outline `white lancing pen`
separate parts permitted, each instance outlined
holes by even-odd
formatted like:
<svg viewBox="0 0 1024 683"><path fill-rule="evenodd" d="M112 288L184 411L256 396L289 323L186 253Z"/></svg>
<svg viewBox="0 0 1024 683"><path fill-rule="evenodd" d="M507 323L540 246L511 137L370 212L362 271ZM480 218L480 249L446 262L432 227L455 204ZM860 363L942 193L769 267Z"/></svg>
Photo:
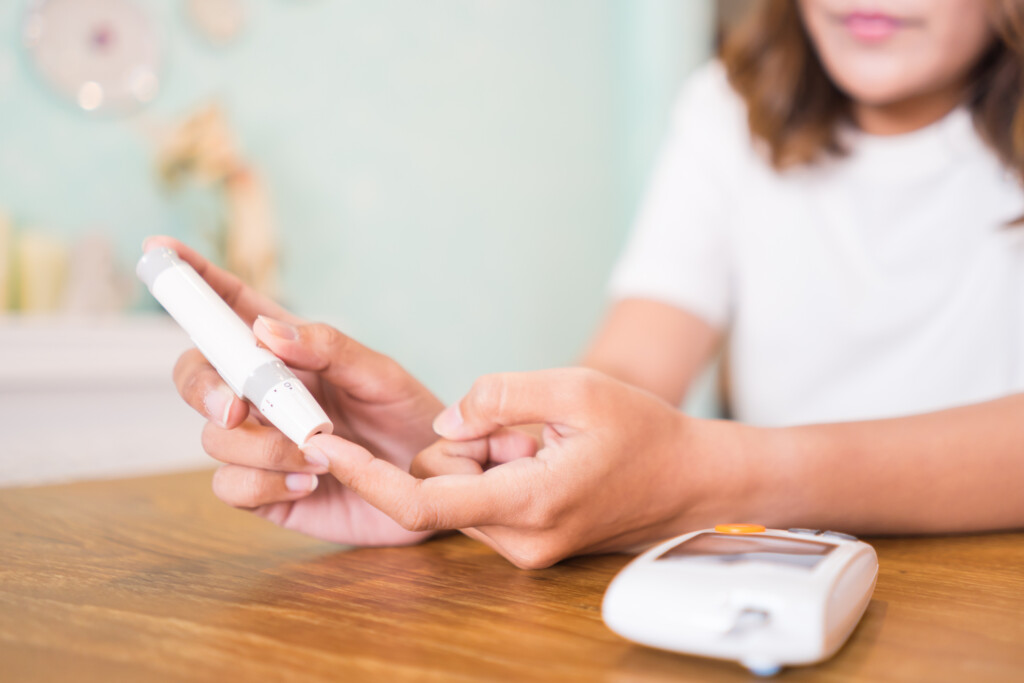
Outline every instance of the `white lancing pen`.
<svg viewBox="0 0 1024 683"><path fill-rule="evenodd" d="M146 252L137 264L136 273L156 299L188 334L197 347L237 396L248 400L273 424L292 441L301 446L314 434L333 432L333 426L325 412L301 381L272 353L259 345L253 332L194 269L169 247L159 247Z"/></svg>

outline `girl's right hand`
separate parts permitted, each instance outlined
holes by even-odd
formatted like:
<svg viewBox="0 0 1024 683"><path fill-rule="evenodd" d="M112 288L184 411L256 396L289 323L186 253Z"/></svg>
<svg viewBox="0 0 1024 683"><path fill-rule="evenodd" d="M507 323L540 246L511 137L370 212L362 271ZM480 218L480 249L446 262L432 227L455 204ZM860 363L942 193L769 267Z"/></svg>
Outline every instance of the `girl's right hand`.
<svg viewBox="0 0 1024 683"><path fill-rule="evenodd" d="M247 509L284 527L330 541L358 545L396 545L414 543L433 535L431 531L408 531L327 474L327 463L307 460L297 446L259 416L248 403L238 398L196 348L181 355L173 374L180 396L209 420L201 435L205 451L223 464L213 477L214 494L230 505ZM436 439L430 423L444 407L435 396L393 360L365 347L325 324L308 324L243 284L236 276L218 268L181 242L165 237L153 237L144 244L145 251L163 245L176 250L253 329L259 340L296 372L332 419L335 434L362 447L407 472L414 456Z"/></svg>
<svg viewBox="0 0 1024 683"><path fill-rule="evenodd" d="M411 530L458 529L490 546L521 568L541 568L573 555L628 550L678 534L735 519L760 519L758 460L771 461L768 449L777 441L766 430L725 422L690 418L652 394L589 369L573 368L483 376L466 396L439 415L434 427L443 438L419 455L409 474L380 460L364 449L330 435L313 436L302 450L328 459L332 475ZM525 453L516 426L544 423L542 448Z"/></svg>

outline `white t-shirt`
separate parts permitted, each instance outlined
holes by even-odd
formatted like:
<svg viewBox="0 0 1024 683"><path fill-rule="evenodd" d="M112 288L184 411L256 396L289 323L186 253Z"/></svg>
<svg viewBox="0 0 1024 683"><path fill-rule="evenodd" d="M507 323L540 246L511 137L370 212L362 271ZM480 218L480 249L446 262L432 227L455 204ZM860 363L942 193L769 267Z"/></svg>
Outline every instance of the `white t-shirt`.
<svg viewBox="0 0 1024 683"><path fill-rule="evenodd" d="M969 112L961 108L926 128L903 135L884 137L846 130L850 156L781 172L773 170L751 140L744 101L730 88L722 64L714 62L698 70L684 87L673 116L673 126L630 242L613 275L610 289L614 298L645 298L669 303L703 318L728 334L732 411L741 421L763 425L785 425L906 415L981 401L1024 390L1024 227L1005 227L1024 212L1024 190L975 132Z"/></svg>

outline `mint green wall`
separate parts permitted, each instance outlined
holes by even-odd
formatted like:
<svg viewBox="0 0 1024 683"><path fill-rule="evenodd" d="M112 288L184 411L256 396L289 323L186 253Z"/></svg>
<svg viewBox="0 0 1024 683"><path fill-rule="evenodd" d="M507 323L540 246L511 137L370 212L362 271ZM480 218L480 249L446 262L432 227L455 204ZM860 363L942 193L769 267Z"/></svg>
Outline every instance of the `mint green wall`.
<svg viewBox="0 0 1024 683"><path fill-rule="evenodd" d="M144 235L165 231L202 246L213 216L202 189L167 196L153 181L151 132L211 97L223 102L247 155L268 180L283 249L284 298L295 311L334 322L352 335L395 356L447 399L456 398L479 373L572 363L601 314L604 280L622 242L673 92L684 72L708 53L711 3L676 0L500 0L248 1L247 27L236 42L222 49L209 46L185 23L181 2L145 1L160 21L168 51L163 91L142 114L118 119L91 118L65 105L36 83L19 47L19 24L26 0L0 2L0 204L21 228L35 226L70 239L97 228L114 235L124 264L133 263Z"/></svg>

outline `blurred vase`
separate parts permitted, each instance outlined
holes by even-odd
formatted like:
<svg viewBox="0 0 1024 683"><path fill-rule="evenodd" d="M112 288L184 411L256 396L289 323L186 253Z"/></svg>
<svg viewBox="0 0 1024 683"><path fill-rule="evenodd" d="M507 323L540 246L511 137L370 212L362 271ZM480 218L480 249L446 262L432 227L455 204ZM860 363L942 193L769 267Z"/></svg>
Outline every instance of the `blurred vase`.
<svg viewBox="0 0 1024 683"><path fill-rule="evenodd" d="M13 253L13 232L11 222L5 213L0 210L0 313L8 310L11 304L11 288Z"/></svg>
<svg viewBox="0 0 1024 683"><path fill-rule="evenodd" d="M115 313L125 309L138 291L136 280L119 268L111 238L100 232L92 232L78 240L73 247L63 301L62 309L70 313L89 315Z"/></svg>
<svg viewBox="0 0 1024 683"><path fill-rule="evenodd" d="M68 269L68 252L64 243L55 237L38 232L26 231L17 240L16 256L18 308L23 312L30 313L55 311L61 306Z"/></svg>

